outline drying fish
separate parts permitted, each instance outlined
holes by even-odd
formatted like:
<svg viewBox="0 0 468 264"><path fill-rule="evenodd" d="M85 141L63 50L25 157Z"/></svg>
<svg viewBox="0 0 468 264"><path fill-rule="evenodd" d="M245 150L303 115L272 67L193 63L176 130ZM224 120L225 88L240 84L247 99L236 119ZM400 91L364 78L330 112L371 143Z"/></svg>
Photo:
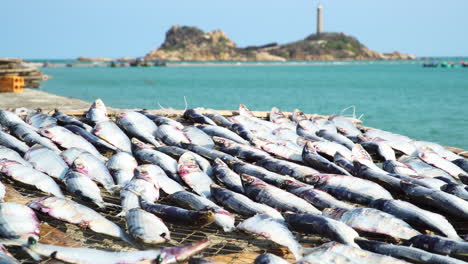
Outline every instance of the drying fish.
<svg viewBox="0 0 468 264"><path fill-rule="evenodd" d="M230 189L237 192L242 193L243 193L243 189L242 182L239 175L230 169L221 159L218 158L214 161L213 166L213 172L215 177L222 183Z"/></svg>
<svg viewBox="0 0 468 264"><path fill-rule="evenodd" d="M137 208L133 208L127 212L126 216L126 221L128 230L131 235L136 239L144 243L151 244L155 244L162 243L166 242L170 240L170 231L161 219L154 215L141 209Z"/></svg>
<svg viewBox="0 0 468 264"><path fill-rule="evenodd" d="M214 135L213 140L220 150L224 152L239 158L255 161L270 157L270 155L262 150L245 144L241 144L231 140L215 136Z"/></svg>
<svg viewBox="0 0 468 264"><path fill-rule="evenodd" d="M178 164L176 160L169 156L163 153L153 149L150 145L141 142L134 138L132 141L136 147L133 153L135 157L139 160L144 163L149 163L157 165L163 169L168 176L180 183L183 183L183 181L178 174Z"/></svg>
<svg viewBox="0 0 468 264"><path fill-rule="evenodd" d="M105 141L94 135L90 132L78 126L74 125L67 125L64 127L77 135L78 135L82 137L95 146L95 148L105 151L109 151L116 152L118 151L116 147L110 144Z"/></svg>
<svg viewBox="0 0 468 264"><path fill-rule="evenodd" d="M288 248L297 260L301 258L303 250L302 246L298 243L289 229L288 229L283 220L275 219L268 215L264 214L259 214L245 220L238 225L237 228L244 231L262 236L276 243Z"/></svg>
<svg viewBox="0 0 468 264"><path fill-rule="evenodd" d="M0 263L5 264L20 264L20 262L14 258L8 250L2 245L0 245Z"/></svg>
<svg viewBox="0 0 468 264"><path fill-rule="evenodd" d="M295 143L297 146L297 143L301 137L296 133L295 129L281 128L280 128L272 131L272 133L277 139L282 140L288 142L288 141L291 142ZM307 139L303 138L301 139L305 140Z"/></svg>
<svg viewBox="0 0 468 264"><path fill-rule="evenodd" d="M58 197L63 197L63 193L61 192L60 188L54 180L49 176L28 166L25 166L17 162L13 161L4 160L0 160L0 171L15 180L24 184L33 186L42 191L46 193L49 193Z"/></svg>
<svg viewBox="0 0 468 264"><path fill-rule="evenodd" d="M319 153L328 157L333 158L337 152L338 153L339 153L347 159L347 160L352 161L352 152L346 147L342 145L335 142L327 141L322 141L318 142L313 142L309 145L312 146Z"/></svg>
<svg viewBox="0 0 468 264"><path fill-rule="evenodd" d="M100 122L104 122L109 120L107 110L105 105L101 99L96 99L89 109L85 116L87 120L89 120L91 123L96 124Z"/></svg>
<svg viewBox="0 0 468 264"><path fill-rule="evenodd" d="M193 122L194 123L206 124L216 126L216 124L214 121L207 117L199 113L197 110L193 109L188 109L183 113L183 117Z"/></svg>
<svg viewBox="0 0 468 264"><path fill-rule="evenodd" d="M259 124L263 126L269 128L267 129L273 130L279 128L280 126L274 123L258 118L244 105L240 104L239 107L239 115L251 121Z"/></svg>
<svg viewBox="0 0 468 264"><path fill-rule="evenodd" d="M383 186L387 189L395 190L399 190L401 189L400 185L401 179L393 176L401 176L401 175L392 174L394 175L392 176L386 172L382 174L380 171L376 171L375 168L371 168L359 162L355 161L354 160L353 165L355 174L354 175L361 178L378 183L379 185ZM417 182L417 180L412 178L410 179L409 177L405 179L409 179L412 182Z"/></svg>
<svg viewBox="0 0 468 264"><path fill-rule="evenodd" d="M356 230L381 234L389 236L398 239L409 239L421 233L414 229L401 219L397 218L392 215L376 209L368 208L358 208L349 210L336 208L328 208L323 211L324 215L331 218L345 223Z"/></svg>
<svg viewBox="0 0 468 264"><path fill-rule="evenodd" d="M34 130L22 124L17 124L10 127L10 133L14 135L19 139L26 143L27 145L32 146L36 144L39 144L49 148L54 151L58 153L61 151L57 148L57 147L52 141L47 138L41 136Z"/></svg>
<svg viewBox="0 0 468 264"><path fill-rule="evenodd" d="M26 144L16 138L5 132L1 131L1 128L0 130L0 146L3 146L11 149L21 154L24 154L29 148Z"/></svg>
<svg viewBox="0 0 468 264"><path fill-rule="evenodd" d="M273 172L284 175L288 175L294 178L300 178L319 173L318 171L312 168L295 163L283 160L276 159L271 157L272 158L267 158L256 162L255 164Z"/></svg>
<svg viewBox="0 0 468 264"><path fill-rule="evenodd" d="M315 134L318 136L328 140L332 142L335 142L344 146L351 150L354 145L354 144L351 140L344 136L340 134L328 131L329 130L320 130Z"/></svg>
<svg viewBox="0 0 468 264"><path fill-rule="evenodd" d="M443 170L448 173L453 177L456 179L459 179L459 176L467 176L464 174L466 174L464 170L457 166L453 163L443 158L430 148L428 147L423 147L419 149L418 150L418 157L420 158L427 163Z"/></svg>
<svg viewBox="0 0 468 264"><path fill-rule="evenodd" d="M305 164L309 165L313 168L324 172L331 173L339 174L350 175L346 170L331 162L317 153L312 142L307 142L306 146L305 146L302 154L302 158Z"/></svg>
<svg viewBox="0 0 468 264"><path fill-rule="evenodd" d="M64 177L63 180L69 192L77 196L84 201L91 202L101 208L103 208L106 206L101 195L100 190L96 183L94 182L87 176L78 172L70 170Z"/></svg>
<svg viewBox="0 0 468 264"><path fill-rule="evenodd" d="M35 214L33 210L28 207L24 205L10 202L0 203L0 237L6 239L19 239L21 243L25 243L29 237L39 238L40 228L40 223Z"/></svg>
<svg viewBox="0 0 468 264"><path fill-rule="evenodd" d="M203 115L207 117L216 123L216 125L221 126L226 128L230 128L231 127L233 123L223 116L217 113L213 112L212 113L208 113L204 114Z"/></svg>
<svg viewBox="0 0 468 264"><path fill-rule="evenodd" d="M243 125L239 123L233 123L230 128L233 131L246 140L250 142L254 139L255 136L254 135L248 128Z"/></svg>
<svg viewBox="0 0 468 264"><path fill-rule="evenodd" d="M175 120L162 116L158 115L154 115L146 112L142 112L145 116L151 120L159 126L166 125L172 126L179 129L183 129L184 127L181 123Z"/></svg>
<svg viewBox="0 0 468 264"><path fill-rule="evenodd" d="M122 211L117 216L124 216L131 209L136 208L140 208L140 200L150 203L153 203L159 199L159 186L155 185L154 183L142 178L133 178L120 192Z"/></svg>
<svg viewBox="0 0 468 264"><path fill-rule="evenodd" d="M74 160L82 153L87 152L86 150L79 148L71 148L66 150L65 150L60 153L60 157L69 165L72 165Z"/></svg>
<svg viewBox="0 0 468 264"><path fill-rule="evenodd" d="M342 222L329 218L320 215L308 214L296 214L286 213L285 216L286 221L291 229L291 230L301 232L308 234L313 234L323 236L334 241L340 242L346 244L353 246L358 247L354 240L360 236L354 229Z"/></svg>
<svg viewBox="0 0 468 264"><path fill-rule="evenodd" d="M384 254L377 254L370 251L364 250L357 247L354 247L335 242L328 242L318 247L310 249L306 253L316 254L321 253L331 253L340 254L351 258L353 262L357 263L374 264L378 263L381 264L407 264L408 262L391 257Z"/></svg>
<svg viewBox="0 0 468 264"><path fill-rule="evenodd" d="M379 254L388 255L397 258L410 261L416 263L444 264L461 264L466 262L449 257L433 254L417 248L398 245L389 244L382 242L360 239L356 241L361 247L365 249Z"/></svg>
<svg viewBox="0 0 468 264"><path fill-rule="evenodd" d="M178 160L184 153L189 152L192 154L196 161L199 166L200 166L201 170L211 177L213 176L212 168L210 162L206 159L198 154L197 154L186 149L181 148L176 146L162 146L157 148L157 150L166 154Z"/></svg>
<svg viewBox="0 0 468 264"><path fill-rule="evenodd" d="M176 127L169 125L163 124L158 127L157 135L159 139L167 145L172 146L181 146L181 143L190 143L190 141L184 133L183 130Z"/></svg>
<svg viewBox="0 0 468 264"><path fill-rule="evenodd" d="M32 166L32 164L31 164L20 156L17 152L11 149L6 147L0 146L0 160L6 160L15 161L25 166L33 167Z"/></svg>
<svg viewBox="0 0 468 264"><path fill-rule="evenodd" d="M296 126L296 124L284 115L285 114L278 109L279 108L273 107L270 112L269 116L269 120L274 123L278 124L279 126L293 130L295 130Z"/></svg>
<svg viewBox="0 0 468 264"><path fill-rule="evenodd" d="M188 138L190 143L204 147L209 148L213 148L215 144L209 135L204 132L200 129L196 127L192 126L186 126L183 130L183 132L187 138Z"/></svg>
<svg viewBox="0 0 468 264"><path fill-rule="evenodd" d="M408 197L413 201L419 203L423 203L435 207L444 212L448 214L466 219L468 219L468 202L462 199L455 196L442 191L427 188L410 183L402 181L401 184L401 188Z"/></svg>
<svg viewBox="0 0 468 264"><path fill-rule="evenodd" d="M316 132L320 131L319 130L319 128L309 120L302 120L297 123L296 131L297 135L298 135L312 141L326 141L326 140L316 135Z"/></svg>
<svg viewBox="0 0 468 264"><path fill-rule="evenodd" d="M0 202L4 202L4 198L6 194L6 189L5 185L1 182L0 183Z"/></svg>
<svg viewBox="0 0 468 264"><path fill-rule="evenodd" d="M224 161L234 160L235 159L233 156L218 150L214 149L207 148L200 146L192 144L186 143L181 143L182 147L206 158L212 160L214 160L218 158Z"/></svg>
<svg viewBox="0 0 468 264"><path fill-rule="evenodd" d="M396 161L395 153L393 149L387 144L383 141L368 141L366 142L362 142L361 144L364 149L370 153L376 155L382 159L388 161Z"/></svg>
<svg viewBox="0 0 468 264"><path fill-rule="evenodd" d="M194 226L199 227L203 226L208 225L214 222L216 217L214 211L209 209L193 210L189 210L174 206L159 204L150 203L143 201L141 203L143 209L149 212L154 214L162 219L167 222L179 225L187 226Z"/></svg>
<svg viewBox="0 0 468 264"><path fill-rule="evenodd" d="M266 205L255 202L243 195L226 189L219 186L215 184L211 184L211 192L215 200L224 207L229 209L239 214L246 216L252 216L256 214L266 214L274 218L283 219L282 215L276 210Z"/></svg>
<svg viewBox="0 0 468 264"><path fill-rule="evenodd" d="M268 205L281 211L289 211L303 213L322 214L319 210L306 201L290 193L266 183L258 178L244 174L241 176L243 183L244 189L247 196L255 201Z"/></svg>
<svg viewBox="0 0 468 264"><path fill-rule="evenodd" d="M117 115L118 121L117 123L126 131L129 136L135 137L141 140L154 145L155 146L160 146L161 144L156 140L156 136L158 128L154 122L153 122L143 114L136 112L124 112L126 113L121 113Z"/></svg>
<svg viewBox="0 0 468 264"><path fill-rule="evenodd" d="M337 128L334 123L322 116L315 115L310 118L310 119L319 129L320 130L326 130L333 133L337 133Z"/></svg>
<svg viewBox="0 0 468 264"><path fill-rule="evenodd" d="M26 116L26 123L33 126L34 127L39 129L44 127L57 125L57 120L53 117L52 117L47 114L39 112Z"/></svg>
<svg viewBox="0 0 468 264"><path fill-rule="evenodd" d="M456 159L452 161L453 163L462 169L466 172L468 173L468 159L462 158L458 158L460 159Z"/></svg>
<svg viewBox="0 0 468 264"><path fill-rule="evenodd" d="M304 113L300 110L298 109L294 109L293 114L290 116L291 120L297 123L303 120L308 120L308 119Z"/></svg>
<svg viewBox="0 0 468 264"><path fill-rule="evenodd" d="M294 178L278 174L279 173L272 172L261 167L244 162L240 160L233 160L228 162L229 166L239 175L244 174L250 175L260 179L268 183L279 187L283 186L286 180L294 180Z"/></svg>
<svg viewBox="0 0 468 264"><path fill-rule="evenodd" d="M249 142L244 139L237 134L226 128L218 126L206 125L197 125L196 127L200 129L207 134L211 136L216 136L226 138L239 143L244 144L249 144Z"/></svg>
<svg viewBox="0 0 468 264"><path fill-rule="evenodd" d="M178 172L183 181L196 193L210 199L211 198L210 185L214 183L212 179L205 173L201 170L192 154L187 152L182 155L179 160L178 165Z"/></svg>
<svg viewBox="0 0 468 264"><path fill-rule="evenodd" d="M185 208L196 210L201 210L208 209L212 210L215 214L215 224L222 228L226 232L230 232L235 230L234 222L235 220L234 216L227 211L222 208L211 201L201 196L185 191L181 191L172 194L168 196L170 200Z"/></svg>
<svg viewBox="0 0 468 264"><path fill-rule="evenodd" d="M443 255L448 255L456 258L468 256L468 242L464 241L456 241L438 236L434 235L420 235L414 237L408 241L409 246L420 248L427 251Z"/></svg>
<svg viewBox="0 0 468 264"><path fill-rule="evenodd" d="M468 187L464 185L456 184L444 184L440 189L445 192L452 194L462 199L467 200L468 200Z"/></svg>
<svg viewBox="0 0 468 264"><path fill-rule="evenodd" d="M264 151L271 154L281 157L285 159L293 161L301 162L303 161L302 156L302 148L293 149L283 145L277 144L261 138L257 137L252 141L254 145L260 148Z"/></svg>
<svg viewBox="0 0 468 264"><path fill-rule="evenodd" d="M418 148L429 148L436 153L441 157L447 160L452 161L462 158L461 156L456 154L444 147L436 143L423 141L412 141L413 144Z"/></svg>
<svg viewBox="0 0 468 264"><path fill-rule="evenodd" d="M36 128L26 123L17 115L11 112L6 110L0 109L0 124L10 129L14 126L19 124L20 125L25 126L30 129L34 131L36 130Z"/></svg>
<svg viewBox="0 0 468 264"><path fill-rule="evenodd" d="M290 263L282 258L270 253L265 253L260 255L255 259L254 264L287 264Z"/></svg>
<svg viewBox="0 0 468 264"><path fill-rule="evenodd" d="M351 174L353 174L355 173L355 169L353 163L345 158L345 157L338 152L336 152L333 158L333 163L334 163L345 170Z"/></svg>
<svg viewBox="0 0 468 264"><path fill-rule="evenodd" d="M404 175L413 177L419 175L417 171L414 170L409 166L398 161L390 160L388 160L383 163L383 169L388 172L391 173Z"/></svg>
<svg viewBox="0 0 468 264"><path fill-rule="evenodd" d="M145 164L137 167L135 171L135 176L139 178L144 179L152 183L160 188L167 194L172 194L172 193L185 190L182 186L175 181L168 177L162 169L156 165L150 164Z"/></svg>
<svg viewBox="0 0 468 264"><path fill-rule="evenodd" d="M33 165L36 170L43 172L54 178L59 179L63 178L67 172L69 168L66 162L57 154L48 148L41 145L35 145L26 152L25 157L26 160Z"/></svg>
<svg viewBox="0 0 468 264"><path fill-rule="evenodd" d="M115 182L118 186L123 187L132 179L134 175L134 171L138 164L135 158L130 154L126 152L118 152L109 158L106 164L106 166L113 177Z"/></svg>
<svg viewBox="0 0 468 264"><path fill-rule="evenodd" d="M114 146L120 150L131 153L131 144L130 139L126 135L114 122L110 121L104 121L96 124L92 132L95 135L109 143Z"/></svg>
<svg viewBox="0 0 468 264"><path fill-rule="evenodd" d="M85 206L65 198L53 197L40 197L26 204L33 209L39 211L59 220L78 225L84 228L88 228L95 232L119 238L125 241L129 242L128 236L119 226L100 215L99 213Z"/></svg>
<svg viewBox="0 0 468 264"><path fill-rule="evenodd" d="M34 239L30 239L28 248L33 254L37 255L49 258L49 257L69 263L84 264L120 264L124 263L129 264L156 263L164 264L177 263L185 260L196 254L209 246L209 240L203 240L187 245L158 249L153 249L141 251L113 252L90 248L63 247L39 243ZM37 261L41 259L38 257Z"/></svg>
<svg viewBox="0 0 468 264"><path fill-rule="evenodd" d="M447 220L444 216L422 209L410 203L403 201L399 200L387 199L377 199L370 203L368 206L374 208L393 215L414 226L421 226L445 235L450 238L455 239L460 239L457 233L454 228Z"/></svg>
<svg viewBox="0 0 468 264"><path fill-rule="evenodd" d="M93 145L81 136L75 134L69 130L63 127L59 126L54 126L52 127L47 127L40 130L40 133L62 147L62 148L67 149L74 147L84 149L102 160L106 160Z"/></svg>
<svg viewBox="0 0 468 264"><path fill-rule="evenodd" d="M80 154L75 158L71 166L72 169L83 174L87 176L93 180L101 184L108 192L112 193L116 190L116 186L112 177L104 163L89 152L85 152Z"/></svg>
<svg viewBox="0 0 468 264"><path fill-rule="evenodd" d="M426 177L439 177L441 176L445 178L450 179L454 182L456 181L449 174L442 170L426 163L421 160L421 159L409 156L403 155L398 160L398 162L400 162L407 166L418 173L418 175L423 175Z"/></svg>
<svg viewBox="0 0 468 264"><path fill-rule="evenodd" d="M327 208L341 208L350 209L354 208L354 206L336 199L331 195L324 191L316 189L310 185L295 181L289 181L289 180L285 182L285 188L286 190L307 201L316 207L321 210Z"/></svg>
<svg viewBox="0 0 468 264"><path fill-rule="evenodd" d="M332 115L327 119L333 122L336 127L340 130L340 132L346 136L355 137L362 134L362 132L347 118L343 116L339 115Z"/></svg>
<svg viewBox="0 0 468 264"><path fill-rule="evenodd" d="M77 126L81 128L82 128L88 132L90 132L92 131L92 127L87 124L86 124L71 116L70 116L58 111L56 108L55 111L52 117L56 118L59 124L63 126L70 125Z"/></svg>

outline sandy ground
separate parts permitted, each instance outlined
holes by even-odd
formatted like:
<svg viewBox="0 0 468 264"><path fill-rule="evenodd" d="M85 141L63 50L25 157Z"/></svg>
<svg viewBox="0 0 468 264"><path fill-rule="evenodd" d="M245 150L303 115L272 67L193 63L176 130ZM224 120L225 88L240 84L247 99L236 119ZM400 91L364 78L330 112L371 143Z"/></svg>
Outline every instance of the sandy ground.
<svg viewBox="0 0 468 264"><path fill-rule="evenodd" d="M77 99L66 97L59 96L51 94L35 89L25 89L23 93L0 93L0 109L18 108L23 107L31 109L35 109L40 108L45 111L49 111L53 110L57 108L61 110L87 110L91 104Z"/></svg>

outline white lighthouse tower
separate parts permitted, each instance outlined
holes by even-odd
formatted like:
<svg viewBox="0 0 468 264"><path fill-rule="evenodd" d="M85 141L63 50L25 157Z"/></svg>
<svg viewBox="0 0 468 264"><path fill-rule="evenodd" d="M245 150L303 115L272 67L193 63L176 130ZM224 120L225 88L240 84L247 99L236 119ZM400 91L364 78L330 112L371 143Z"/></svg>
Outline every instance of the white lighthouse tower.
<svg viewBox="0 0 468 264"><path fill-rule="evenodd" d="M322 5L319 3L317 6L317 35L320 35L322 32Z"/></svg>

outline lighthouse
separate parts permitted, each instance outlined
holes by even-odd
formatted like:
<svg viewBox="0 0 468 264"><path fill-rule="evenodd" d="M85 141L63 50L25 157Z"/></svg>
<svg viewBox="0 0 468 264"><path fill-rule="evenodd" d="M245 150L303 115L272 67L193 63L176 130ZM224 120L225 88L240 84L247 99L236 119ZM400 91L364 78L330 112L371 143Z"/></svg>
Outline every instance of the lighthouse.
<svg viewBox="0 0 468 264"><path fill-rule="evenodd" d="M320 35L322 32L322 6L323 5L319 4L317 6L317 33L315 34Z"/></svg>

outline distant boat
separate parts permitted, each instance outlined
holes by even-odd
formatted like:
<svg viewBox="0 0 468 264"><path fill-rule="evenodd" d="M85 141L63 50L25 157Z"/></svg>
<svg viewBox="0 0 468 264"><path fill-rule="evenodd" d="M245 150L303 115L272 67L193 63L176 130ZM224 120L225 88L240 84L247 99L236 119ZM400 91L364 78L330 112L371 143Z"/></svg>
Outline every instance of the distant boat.
<svg viewBox="0 0 468 264"><path fill-rule="evenodd" d="M439 63L437 61L433 61L431 62L425 62L423 63L423 67L438 67Z"/></svg>

